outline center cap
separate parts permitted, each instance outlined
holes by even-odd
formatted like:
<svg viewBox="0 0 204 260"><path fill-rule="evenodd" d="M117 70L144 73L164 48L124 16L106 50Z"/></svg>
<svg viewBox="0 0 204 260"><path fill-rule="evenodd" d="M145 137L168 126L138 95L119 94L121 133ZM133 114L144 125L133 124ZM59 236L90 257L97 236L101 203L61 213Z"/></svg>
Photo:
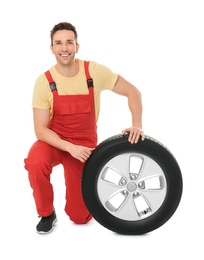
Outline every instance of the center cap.
<svg viewBox="0 0 204 260"><path fill-rule="evenodd" d="M137 185L133 182L129 182L131 183L128 183L127 187L130 192L134 192L137 188Z"/></svg>

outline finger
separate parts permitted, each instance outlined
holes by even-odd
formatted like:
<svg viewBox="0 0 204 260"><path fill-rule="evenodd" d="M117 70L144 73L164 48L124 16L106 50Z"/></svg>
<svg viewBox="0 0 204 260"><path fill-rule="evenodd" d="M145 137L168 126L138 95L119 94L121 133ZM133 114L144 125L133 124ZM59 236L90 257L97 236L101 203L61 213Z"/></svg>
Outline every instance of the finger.
<svg viewBox="0 0 204 260"><path fill-rule="evenodd" d="M87 160L89 158L91 154L93 149L86 148L86 149L83 154L86 158Z"/></svg>
<svg viewBox="0 0 204 260"><path fill-rule="evenodd" d="M139 131L136 135L134 142L137 143L139 139L140 135L140 133Z"/></svg>
<svg viewBox="0 0 204 260"><path fill-rule="evenodd" d="M131 131L130 132L129 137L130 141L132 144L135 143L135 142L138 138L138 130L134 129Z"/></svg>
<svg viewBox="0 0 204 260"><path fill-rule="evenodd" d="M129 132L129 136L128 141L132 143L133 136L133 132Z"/></svg>
<svg viewBox="0 0 204 260"><path fill-rule="evenodd" d="M133 131L131 133L130 131L129 139L129 143L130 141L133 145L133 143L137 143L139 139L140 135L140 131Z"/></svg>
<svg viewBox="0 0 204 260"><path fill-rule="evenodd" d="M137 133L137 136L135 142L136 144L141 136L141 140L144 141L145 137L144 133L142 132L144 131L141 131Z"/></svg>
<svg viewBox="0 0 204 260"><path fill-rule="evenodd" d="M145 136L143 132L141 135L142 137L142 141L144 141L145 140Z"/></svg>
<svg viewBox="0 0 204 260"><path fill-rule="evenodd" d="M134 132L132 138L131 142L133 143L137 143L138 141L139 136L138 132Z"/></svg>
<svg viewBox="0 0 204 260"><path fill-rule="evenodd" d="M82 158L79 158L79 160L83 163L86 161Z"/></svg>
<svg viewBox="0 0 204 260"><path fill-rule="evenodd" d="M84 147L85 149L89 151L93 151L95 148L88 147Z"/></svg>
<svg viewBox="0 0 204 260"><path fill-rule="evenodd" d="M84 155L86 158L87 159L90 157L91 153L87 153Z"/></svg>
<svg viewBox="0 0 204 260"><path fill-rule="evenodd" d="M87 157L88 156L90 156L91 152L91 150L90 152L87 148L83 153L83 155Z"/></svg>
<svg viewBox="0 0 204 260"><path fill-rule="evenodd" d="M90 156L92 152L92 150L90 150L87 148L84 153L85 156L90 157Z"/></svg>
<svg viewBox="0 0 204 260"><path fill-rule="evenodd" d="M88 158L88 156L84 155L82 155L80 159L81 162L85 162Z"/></svg>
<svg viewBox="0 0 204 260"><path fill-rule="evenodd" d="M130 131L130 129L129 128L127 128L123 130L122 131L123 136L125 133Z"/></svg>

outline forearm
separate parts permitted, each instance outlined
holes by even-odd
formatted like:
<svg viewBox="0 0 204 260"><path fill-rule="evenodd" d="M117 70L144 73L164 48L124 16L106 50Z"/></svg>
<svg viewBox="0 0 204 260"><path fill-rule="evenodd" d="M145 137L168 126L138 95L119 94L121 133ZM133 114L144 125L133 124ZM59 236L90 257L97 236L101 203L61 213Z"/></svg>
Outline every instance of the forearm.
<svg viewBox="0 0 204 260"><path fill-rule="evenodd" d="M117 81L114 87L113 91L118 94L125 96L128 98L128 104L132 117L132 127L125 128L122 132L124 134L125 132L129 132L129 141L132 143L137 143L141 135L143 141L145 137L144 134L142 130L142 104L141 95L138 89L133 85L120 76L119 76Z"/></svg>
<svg viewBox="0 0 204 260"><path fill-rule="evenodd" d="M132 126L139 127L137 128L142 128L142 104L141 95L138 89L133 85L123 78L124 77L119 76L115 86L114 87L113 91L118 94L125 96L128 98L128 104L132 117Z"/></svg>
<svg viewBox="0 0 204 260"><path fill-rule="evenodd" d="M73 144L67 141L60 138L55 132L50 129L46 127L44 127L44 128L38 131L35 131L37 139L41 141L45 142L52 146L64 151L68 151L69 152L71 148L72 145L73 147Z"/></svg>
<svg viewBox="0 0 204 260"><path fill-rule="evenodd" d="M128 96L128 104L132 117L132 126L137 127L141 129L142 129L142 104L141 95L137 89L135 87Z"/></svg>
<svg viewBox="0 0 204 260"><path fill-rule="evenodd" d="M137 143L141 135L142 140L146 139L145 138L142 128L142 106L141 95L137 93L133 93L130 95L128 95L128 102L129 108L131 112L132 116L132 127L127 128L122 131L123 135L125 132L129 132L129 139L128 137L129 142L133 143ZM136 91L138 91L137 88Z"/></svg>

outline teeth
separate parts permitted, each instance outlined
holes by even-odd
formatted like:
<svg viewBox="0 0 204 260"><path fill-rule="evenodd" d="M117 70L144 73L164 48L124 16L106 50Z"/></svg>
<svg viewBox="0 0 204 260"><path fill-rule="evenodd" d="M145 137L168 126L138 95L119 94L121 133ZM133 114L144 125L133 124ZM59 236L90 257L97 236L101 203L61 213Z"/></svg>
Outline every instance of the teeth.
<svg viewBox="0 0 204 260"><path fill-rule="evenodd" d="M61 54L62 57L68 57L68 54Z"/></svg>

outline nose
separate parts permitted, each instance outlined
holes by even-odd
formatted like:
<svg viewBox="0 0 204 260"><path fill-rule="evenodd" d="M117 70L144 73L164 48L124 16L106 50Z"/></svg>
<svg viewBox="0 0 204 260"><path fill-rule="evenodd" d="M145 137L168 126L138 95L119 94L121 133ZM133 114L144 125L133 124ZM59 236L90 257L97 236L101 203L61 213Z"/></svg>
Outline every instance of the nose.
<svg viewBox="0 0 204 260"><path fill-rule="evenodd" d="M63 51L67 51L68 49L68 44L67 43L63 43L62 45L62 49Z"/></svg>

